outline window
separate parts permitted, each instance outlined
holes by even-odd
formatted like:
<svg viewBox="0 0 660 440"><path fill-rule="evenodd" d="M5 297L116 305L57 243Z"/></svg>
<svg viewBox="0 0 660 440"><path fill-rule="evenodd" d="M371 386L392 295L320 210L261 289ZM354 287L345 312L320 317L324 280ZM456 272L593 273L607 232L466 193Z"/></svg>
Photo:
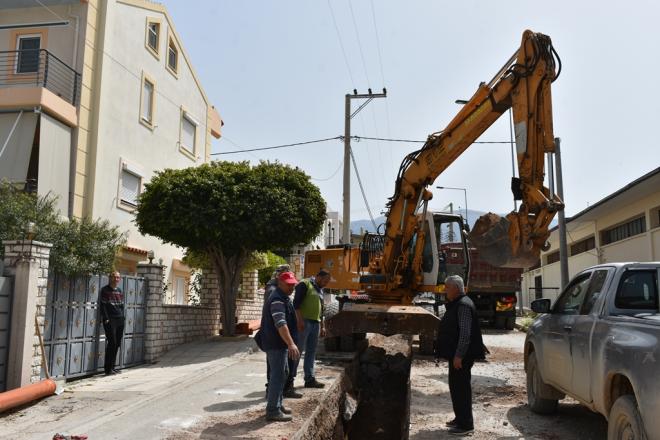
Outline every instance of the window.
<svg viewBox="0 0 660 440"><path fill-rule="evenodd" d="M167 62L167 66L171 73L176 75L178 71L178 49L173 39L170 36L168 45Z"/></svg>
<svg viewBox="0 0 660 440"><path fill-rule="evenodd" d="M195 148L197 123L188 113L184 111L182 115L181 128L181 136L180 143L181 147L191 154L195 154Z"/></svg>
<svg viewBox="0 0 660 440"><path fill-rule="evenodd" d="M16 73L34 73L38 72L39 64L39 57L41 42L41 37L33 35L27 35L23 36L19 36L17 42L17 48L18 52L16 66Z"/></svg>
<svg viewBox="0 0 660 440"><path fill-rule="evenodd" d="M584 315L589 314L599 296L603 289L608 273L607 269L595 270L591 278L591 281L589 285L581 312Z"/></svg>
<svg viewBox="0 0 660 440"><path fill-rule="evenodd" d="M554 313L562 314L577 315L580 309L586 294L591 273L587 273L580 276L573 281L559 298L556 303L553 310Z"/></svg>
<svg viewBox="0 0 660 440"><path fill-rule="evenodd" d="M158 57L159 51L160 24L159 20L152 19L147 19L147 25L146 46L154 55Z"/></svg>
<svg viewBox="0 0 660 440"><path fill-rule="evenodd" d="M137 207L137 199L140 194L141 182L141 177L125 169L121 172L120 198L120 202L131 207Z"/></svg>
<svg viewBox="0 0 660 440"><path fill-rule="evenodd" d="M185 304L186 293L187 289L187 280L183 277L175 276L174 281L174 304Z"/></svg>
<svg viewBox="0 0 660 440"><path fill-rule="evenodd" d="M559 251L556 251L546 255L546 264L548 264L548 265L556 262L559 261L560 257Z"/></svg>
<svg viewBox="0 0 660 440"><path fill-rule="evenodd" d="M615 299L615 307L622 309L628 309L651 310L658 311L658 287L657 272L648 270L634 270L623 273L617 292Z"/></svg>
<svg viewBox="0 0 660 440"><path fill-rule="evenodd" d="M148 127L154 129L155 86L154 82L143 74L141 98L140 121L144 123Z"/></svg>
<svg viewBox="0 0 660 440"><path fill-rule="evenodd" d="M660 227L660 206L658 207L652 208L650 211L651 224L651 228L655 228Z"/></svg>
<svg viewBox="0 0 660 440"><path fill-rule="evenodd" d="M601 231L601 241L603 245L609 244L630 237L646 232L646 227L645 216L642 215L625 223L618 225L606 230Z"/></svg>
<svg viewBox="0 0 660 440"><path fill-rule="evenodd" d="M571 245L570 252L571 256L579 254L595 248L595 236L590 237L582 240L578 242Z"/></svg>

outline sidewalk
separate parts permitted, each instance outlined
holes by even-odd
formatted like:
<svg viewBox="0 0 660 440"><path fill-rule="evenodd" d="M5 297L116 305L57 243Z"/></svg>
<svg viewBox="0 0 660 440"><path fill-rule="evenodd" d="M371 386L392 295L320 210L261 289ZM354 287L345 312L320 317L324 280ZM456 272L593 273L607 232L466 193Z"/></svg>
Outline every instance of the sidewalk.
<svg viewBox="0 0 660 440"><path fill-rule="evenodd" d="M251 406L263 401L265 377L265 354L259 351L251 338L241 337L229 340L218 338L181 345L164 355L157 363L125 370L119 375L109 376L99 375L66 384L64 394L47 398L29 407L5 415L0 418L0 439L51 439L55 433L86 434L90 440L105 439L150 439L163 438L170 432L187 428L210 414L218 415Z"/></svg>

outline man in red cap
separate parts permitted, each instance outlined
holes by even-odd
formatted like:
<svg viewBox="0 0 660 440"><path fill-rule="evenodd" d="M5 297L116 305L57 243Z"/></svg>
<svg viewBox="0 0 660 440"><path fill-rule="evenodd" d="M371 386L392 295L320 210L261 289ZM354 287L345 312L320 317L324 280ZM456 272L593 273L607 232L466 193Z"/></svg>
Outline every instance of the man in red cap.
<svg viewBox="0 0 660 440"><path fill-rule="evenodd" d="M297 327L295 310L289 298L298 282L292 272L283 272L277 278L277 287L271 294L264 305L261 325L263 350L267 353L267 361L270 368L270 374L267 393L266 420L271 421L292 421L291 411L282 404L284 386L288 375L288 364L287 357L298 361L300 353L295 341Z"/></svg>

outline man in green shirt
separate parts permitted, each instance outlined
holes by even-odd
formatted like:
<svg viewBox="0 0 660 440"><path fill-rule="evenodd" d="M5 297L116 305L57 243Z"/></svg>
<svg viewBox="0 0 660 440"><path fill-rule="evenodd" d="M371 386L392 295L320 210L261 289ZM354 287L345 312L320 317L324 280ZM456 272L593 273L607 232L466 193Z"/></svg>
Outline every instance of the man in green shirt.
<svg viewBox="0 0 660 440"><path fill-rule="evenodd" d="M303 280L296 286L293 304L296 312L300 347L304 352L304 376L305 388L324 388L324 384L316 380L314 372L314 365L319 336L325 336L325 329L323 319L323 288L331 281L331 274L322 268L316 276ZM295 368L297 372L297 362Z"/></svg>

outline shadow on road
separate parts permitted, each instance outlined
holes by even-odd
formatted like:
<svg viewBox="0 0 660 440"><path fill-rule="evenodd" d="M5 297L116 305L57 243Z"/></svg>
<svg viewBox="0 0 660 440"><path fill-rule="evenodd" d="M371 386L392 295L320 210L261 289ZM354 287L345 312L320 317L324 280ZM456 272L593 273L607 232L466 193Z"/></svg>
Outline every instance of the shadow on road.
<svg viewBox="0 0 660 440"><path fill-rule="evenodd" d="M218 423L205 429L198 438L203 440L220 439L248 439L257 438L249 435L264 427L268 423L265 419L265 417L260 417L258 418L234 424L224 423Z"/></svg>
<svg viewBox="0 0 660 440"><path fill-rule="evenodd" d="M552 415L541 415L533 413L526 404L513 407L507 412L507 419L520 433L531 438L541 438L551 440L558 439L567 440L571 439L580 440L601 440L607 438L607 423L604 417L591 411L579 404L560 404L557 413ZM502 437L502 440L510 437Z"/></svg>
<svg viewBox="0 0 660 440"><path fill-rule="evenodd" d="M257 399L236 401L230 401L222 402L211 405L204 407L204 410L208 412L212 412L235 411L244 409L260 404L266 400L262 397Z"/></svg>

